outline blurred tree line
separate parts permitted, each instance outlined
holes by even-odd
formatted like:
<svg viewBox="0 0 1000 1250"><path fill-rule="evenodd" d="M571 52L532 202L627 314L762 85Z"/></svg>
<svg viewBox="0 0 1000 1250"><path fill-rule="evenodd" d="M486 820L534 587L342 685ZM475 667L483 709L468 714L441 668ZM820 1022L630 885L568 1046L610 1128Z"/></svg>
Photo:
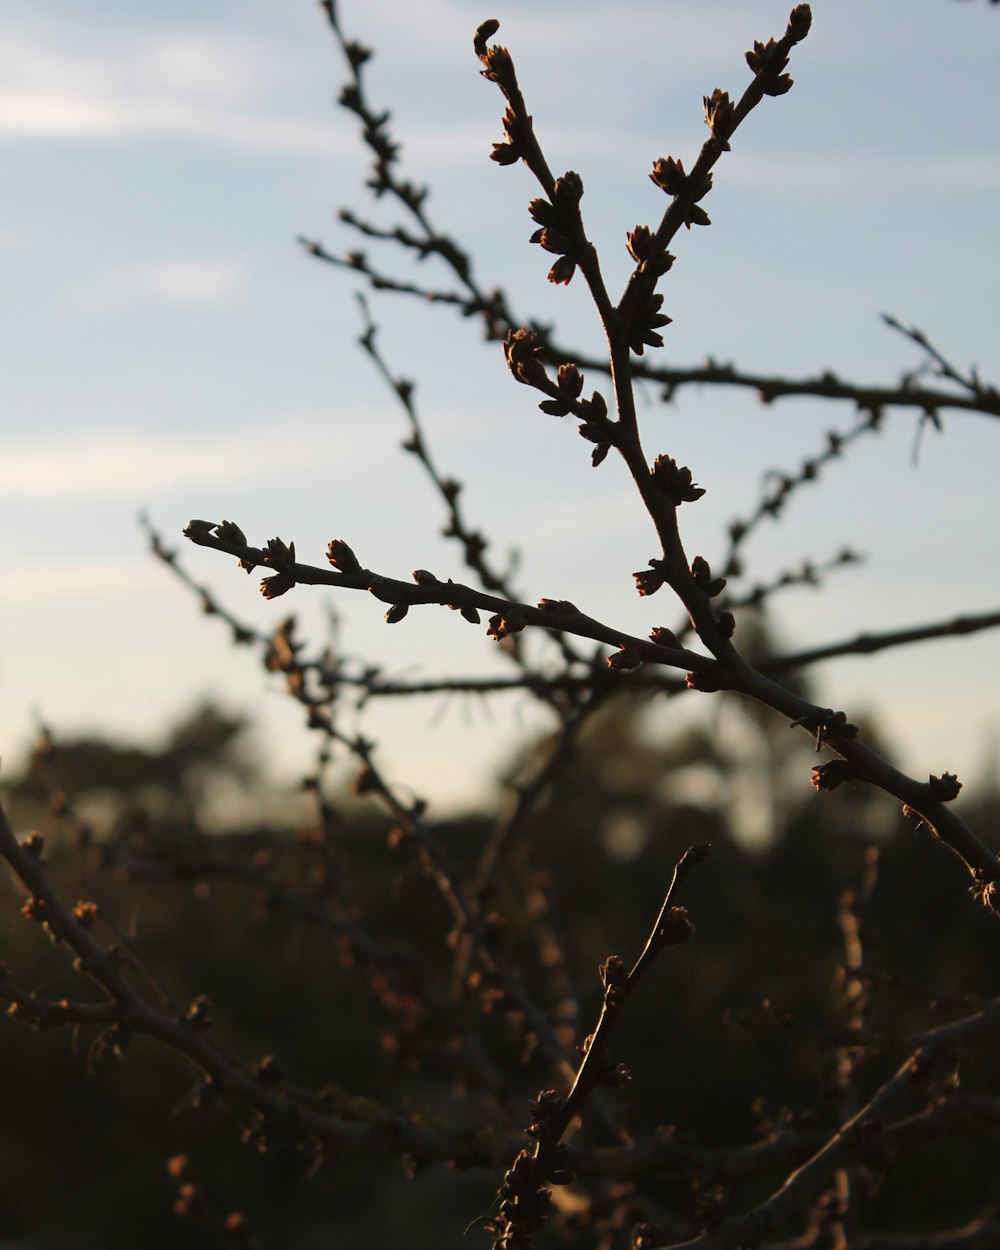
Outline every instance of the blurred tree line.
<svg viewBox="0 0 1000 1250"><path fill-rule="evenodd" d="M623 1017L615 1048L633 1080L610 1095L638 1134L671 1123L682 1140L727 1147L755 1139L768 1122L810 1123L834 1095L834 1031L841 1017L845 951L836 916L843 891L859 886L875 838L879 875L865 911L866 960L886 974L874 997L871 1028L905 1035L989 991L1000 941L986 909L961 905L964 869L867 788L846 786L823 798L779 782L810 753L798 736L725 700L711 734L693 727L661 738L650 732L648 702L625 694L610 698L522 835L533 867L500 874L495 886L496 913L513 919L496 937L515 956L549 923L561 936L566 983L589 986L570 1025L579 1036L600 1005L597 965L613 951L632 959L682 848L709 840L716 853L688 887L689 910L699 929L684 958L659 965ZM179 1001L209 995L221 1041L243 1055L267 1057L298 1083L362 1104L435 1108L455 1095L435 1057L438 1038L420 993L376 996L345 942L282 905L284 896L316 899L348 878L353 902L371 928L411 959L440 950L451 920L427 876L385 849L391 825L363 802L347 803L325 828L295 821L303 810L290 795L286 815L213 836L198 825L197 810L225 803L251 776L255 757L247 722L208 704L193 711L155 751L90 737L43 750L6 779L13 817L22 828L64 802L55 781L73 796L68 835L46 842L51 877L67 897L91 898L118 924ZM433 1167L413 1186L393 1160L344 1159L314 1175L294 1139L256 1151L249 1121L192 1085L192 1072L180 1058L138 1037L121 1062L85 1028L40 1032L7 1020L1 1027L0 1245L43 1250L218 1245L210 1227L169 1215L177 1186L165 1170L168 1157L188 1155L207 1200L248 1210L265 1244L312 1248L369 1244L441 1248L440 1225L428 1216L441 1201L456 1204L455 1178ZM874 1222L919 1231L945 1226L996 1184L1000 1142L987 1132L934 1153L917 1150L873 1180ZM15 924L20 898L6 877L1 887L4 958L16 957L21 978L57 998L66 963L36 927ZM456 862L470 871L490 821L474 815L434 827ZM478 1172L459 1182L459 1210L487 1207L494 1182ZM529 1092L544 1069L512 1039L504 1060ZM978 1088L1000 1093L994 1064L980 1054L964 1070ZM983 788L978 822L989 829L1000 816L1000 793ZM747 1181L749 1201L782 1178L780 1166ZM873 1062L885 1080L900 1057L889 1053ZM538 898L506 899L528 879Z"/></svg>

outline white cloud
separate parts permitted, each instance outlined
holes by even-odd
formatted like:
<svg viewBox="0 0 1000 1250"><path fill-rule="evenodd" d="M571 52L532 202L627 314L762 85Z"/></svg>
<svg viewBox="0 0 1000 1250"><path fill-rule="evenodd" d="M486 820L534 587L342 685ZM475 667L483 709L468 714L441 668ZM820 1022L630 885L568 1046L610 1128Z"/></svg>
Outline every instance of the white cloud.
<svg viewBox="0 0 1000 1250"><path fill-rule="evenodd" d="M356 139L336 132L332 125L301 119L277 117L259 113L211 108L162 96L134 100L118 99L97 100L70 92L0 92L0 138L22 140L96 141L145 137L180 137L278 153L354 154L357 147Z"/></svg>
<svg viewBox="0 0 1000 1250"><path fill-rule="evenodd" d="M207 483L216 486L232 483L250 485L277 472L287 475L292 468L304 479L302 448L314 444L318 431L329 424L329 413L275 418L275 429L280 425L281 437L275 437L274 428L257 428L231 436L181 435L171 438L153 435L80 435L5 447L0 463L0 495L6 500L40 503L103 500L113 497L147 501L163 493ZM378 450L362 444L360 437L356 443L344 438L338 443L338 465L342 467L354 459L378 454ZM316 463L316 472L325 473L324 465Z"/></svg>
<svg viewBox="0 0 1000 1250"><path fill-rule="evenodd" d="M261 150L332 153L339 144L345 149L355 146L330 123L276 114L268 109L268 102L280 97L281 85L292 76L294 67L268 49L246 41L187 35L156 36L108 51L91 46L71 49L50 45L14 31L0 48L0 138L27 140L100 141L152 136L178 136Z"/></svg>
<svg viewBox="0 0 1000 1250"><path fill-rule="evenodd" d="M147 261L100 272L88 280L69 289L64 296L70 308L85 311L117 311L136 304L151 303L189 307L233 304L244 293L247 284L245 267L237 262L223 258L176 258Z"/></svg>
<svg viewBox="0 0 1000 1250"><path fill-rule="evenodd" d="M120 136L128 131L127 117L120 109L72 93L44 91L0 91L0 135L29 139L54 138L79 139L97 139Z"/></svg>

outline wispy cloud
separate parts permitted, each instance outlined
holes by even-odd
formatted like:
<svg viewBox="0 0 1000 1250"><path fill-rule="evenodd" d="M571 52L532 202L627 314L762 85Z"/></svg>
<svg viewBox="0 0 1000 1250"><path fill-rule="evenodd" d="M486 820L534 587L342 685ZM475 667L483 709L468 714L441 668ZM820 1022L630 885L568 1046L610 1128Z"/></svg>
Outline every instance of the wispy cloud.
<svg viewBox="0 0 1000 1250"><path fill-rule="evenodd" d="M169 437L153 435L85 435L6 446L0 462L0 495L9 502L66 502L114 498L139 499L144 503L170 491L202 485L253 484L270 475L295 470L305 481L309 471L303 468L302 447L311 445L328 425L328 413L309 417L281 416L274 425L282 431L279 439L272 428L257 428L230 436ZM377 454L375 450L342 436L338 443L338 464L342 466L354 459ZM317 464L316 473L326 471Z"/></svg>
<svg viewBox="0 0 1000 1250"><path fill-rule="evenodd" d="M271 102L280 97L281 82L292 70L264 47L203 36L151 34L126 46L69 48L39 41L14 31L0 48L0 138L11 140L103 141L151 136L180 137L277 152L334 152L339 145L349 149L349 141L330 124L274 112Z"/></svg>
<svg viewBox="0 0 1000 1250"><path fill-rule="evenodd" d="M126 113L113 104L90 99L71 91L24 90L0 92L0 135L28 139L58 138L63 139L103 139L126 134L129 128Z"/></svg>
<svg viewBox="0 0 1000 1250"><path fill-rule="evenodd" d="M319 153L328 155L350 151L357 145L324 123L206 107L163 97L134 100L97 100L73 93L0 91L0 138L23 140L100 141L145 137L179 137L278 153Z"/></svg>
<svg viewBox="0 0 1000 1250"><path fill-rule="evenodd" d="M66 303L72 309L87 311L118 311L133 305L153 303L186 307L197 306L229 305L237 301L247 288L246 268L237 262L223 258L174 258L146 261L103 271L64 292Z"/></svg>

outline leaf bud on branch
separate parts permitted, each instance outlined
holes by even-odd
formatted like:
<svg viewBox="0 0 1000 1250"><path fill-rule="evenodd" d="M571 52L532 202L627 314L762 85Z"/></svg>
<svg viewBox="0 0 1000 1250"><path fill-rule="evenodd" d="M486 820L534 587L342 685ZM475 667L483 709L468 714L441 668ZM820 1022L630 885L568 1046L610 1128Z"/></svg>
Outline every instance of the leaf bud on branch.
<svg viewBox="0 0 1000 1250"><path fill-rule="evenodd" d="M652 478L658 488L676 507L685 502L694 502L707 492L693 483L691 469L685 466L678 466L674 459L665 455L661 455L656 458L652 471Z"/></svg>
<svg viewBox="0 0 1000 1250"><path fill-rule="evenodd" d="M652 595L659 590L666 580L666 571L662 561L655 559L649 559L650 569L637 571L632 574L635 580L637 590L640 596Z"/></svg>
<svg viewBox="0 0 1000 1250"><path fill-rule="evenodd" d="M537 332L523 327L508 333L504 341L504 353L508 368L516 380L527 385L544 387L548 380L544 366L538 357L542 349Z"/></svg>
<svg viewBox="0 0 1000 1250"><path fill-rule="evenodd" d="M357 573L362 571L362 567L350 546L343 539L334 539L329 542L327 548L327 560L335 568L344 573Z"/></svg>
<svg viewBox="0 0 1000 1250"><path fill-rule="evenodd" d="M944 772L941 776L929 775L928 784L935 798L942 802L948 802L954 800L962 789L962 784L955 774Z"/></svg>

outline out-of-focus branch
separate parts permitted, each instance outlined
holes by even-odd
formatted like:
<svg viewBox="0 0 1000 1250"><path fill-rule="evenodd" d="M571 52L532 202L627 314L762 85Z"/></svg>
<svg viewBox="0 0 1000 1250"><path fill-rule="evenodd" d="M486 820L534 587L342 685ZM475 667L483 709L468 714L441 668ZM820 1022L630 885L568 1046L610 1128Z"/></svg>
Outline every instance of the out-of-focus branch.
<svg viewBox="0 0 1000 1250"><path fill-rule="evenodd" d="M695 387L727 387L753 391L766 406L783 399L815 398L851 404L858 412L883 414L892 409L910 410L930 419L948 411L1000 418L1000 392L984 382L970 388L967 377L961 379L962 392L921 384L915 372L907 372L896 385L863 383L847 379L832 370L797 377L753 372L736 364L708 359L699 364L688 366L659 365L646 360L632 360L634 379L662 386L663 402L672 402L683 390ZM327 263L365 276L372 290L417 297L420 303L453 306L465 317L482 315L488 324L490 339L501 340L521 322L513 313L505 296L500 290L474 297L396 278L375 267L364 252L333 253L319 241L300 237L298 241L310 255ZM534 326L541 339L539 356L546 364L555 365L573 358L581 369L608 374L608 361L558 343L544 327ZM400 243L398 232L379 232L369 228L364 233ZM921 334L922 342L914 339L936 357L939 350ZM352 214L340 217L348 224L358 224ZM938 375L952 379L950 372Z"/></svg>
<svg viewBox="0 0 1000 1250"><path fill-rule="evenodd" d="M918 328L905 326L894 317L883 313L882 318L886 325L903 335L925 352L928 358L928 367L933 375L956 384L973 400L990 405L995 414L1000 414L1000 391L983 381L974 367L964 372L956 366ZM928 415L933 415L932 409Z"/></svg>
<svg viewBox="0 0 1000 1250"><path fill-rule="evenodd" d="M362 68L371 56L371 51L344 35L333 0L320 0L334 36L346 59L351 78L340 94L339 102L344 108L356 115L362 124L363 139L374 159L368 185L376 196L388 195L408 212L420 228L416 237L402 227L392 233L395 241L411 248L422 258L433 254L439 256L451 270L487 323L489 337L502 338L509 320L498 293L489 293L481 288L474 276L472 257L456 241L435 229L426 210L427 190L398 175L396 169L399 147L387 129L390 113L373 109L368 101ZM322 249L320 244L303 241L308 251L319 256Z"/></svg>
<svg viewBox="0 0 1000 1250"><path fill-rule="evenodd" d="M785 398L817 398L847 402L854 405L860 412L882 412L891 408L914 409L922 413L934 413L950 409L1000 418L1000 396L991 388L985 386L979 394L964 394L916 384L908 374L897 386L879 386L857 383L843 379L831 371L799 378L753 373L733 364L723 364L710 360L701 365L683 368L640 363L634 366L636 378L660 384L664 387L663 399L672 400L682 388L694 386L719 386L753 390L766 405ZM581 367L600 369L600 360L585 358L579 361Z"/></svg>
<svg viewBox="0 0 1000 1250"><path fill-rule="evenodd" d="M825 644L795 652L761 657L752 662L762 673L777 674L794 669L799 669L834 658L856 655L867 655L893 648L914 643L961 636L1000 627L1000 611L974 615L966 615L926 625L882 632L865 632L845 641Z"/></svg>
<svg viewBox="0 0 1000 1250"><path fill-rule="evenodd" d="M364 324L359 342L385 382L397 397L404 410L410 429L410 437L403 442L403 449L417 458L448 510L448 522L444 531L445 537L454 538L461 547L466 565L477 575L483 587L508 599L517 598L507 577L492 567L487 558L489 541L482 532L469 526L465 519L460 501L461 485L456 480L443 476L435 464L415 406L415 385L411 380L393 374L378 346L377 338L378 330L363 297L358 296Z"/></svg>
<svg viewBox="0 0 1000 1250"><path fill-rule="evenodd" d="M494 569L487 558L489 541L480 530L471 528L466 521L460 503L461 484L454 479L444 477L435 464L414 402L415 384L408 379L394 375L377 344L377 329L364 298L358 296L365 325L359 343L373 362L381 376L397 397L405 412L411 431L410 436L403 444L403 448L418 459L448 509L448 522L443 532L445 537L452 538L461 546L466 565L477 575L484 589L494 592L509 600L517 598L508 577ZM554 637L562 652L563 658L567 663L582 660L564 635L557 633ZM524 663L515 638L511 637L513 658Z"/></svg>
<svg viewBox="0 0 1000 1250"><path fill-rule="evenodd" d="M336 586L369 592L391 606L385 617L391 623L401 621L411 605L433 603L459 609L470 621L478 620L478 609L493 610L489 632L496 639L534 624L605 642L618 649L608 659L609 668L634 669L644 660L673 667L689 667L687 685L703 691L733 690L765 704L814 736L818 746L829 745L842 759L814 767L813 783L821 790L829 790L848 780L863 780L896 797L962 859L973 876L977 895L995 912L1000 912L1000 860L947 805L962 787L949 772L920 783L902 773L859 740L856 729L843 714L819 706L786 689L747 662L729 642L723 618L716 618L710 602L715 589L696 573L688 573L700 614L710 612L720 656L718 662L679 647L670 631L654 630L649 641L632 637L582 614L574 605L542 599L537 607L510 603L453 582L442 583L425 571L417 571L413 585L364 569L344 540L331 541L327 555L335 569L328 571L296 562L294 546L274 538L265 549L251 547L236 524L192 521L184 532L194 542L234 556L248 573L260 565L275 571L261 582L261 591L268 599L287 592L298 583ZM705 640L703 625L698 634Z"/></svg>
<svg viewBox="0 0 1000 1250"><path fill-rule="evenodd" d="M784 1221L809 1208L821 1197L838 1169L853 1166L862 1153L872 1147L883 1127L927 1103L952 1084L958 1052L973 1044L985 1042L1000 1034L1000 1000L995 1000L979 1013L925 1034L918 1048L879 1090L822 1148L792 1174L769 1198L742 1215L725 1218L693 1239L671 1245L668 1250L733 1250L748 1243L757 1243L781 1228Z"/></svg>
<svg viewBox="0 0 1000 1250"><path fill-rule="evenodd" d="M534 1122L527 1131L534 1140L534 1150L522 1149L506 1173L497 1197L497 1212L481 1221L492 1235L494 1248L527 1244L533 1233L544 1223L552 1200L548 1186L565 1184L572 1176L566 1172L567 1150L561 1141L571 1122L581 1113L585 1101L601 1085L619 1085L630 1078L626 1065L612 1061L607 1050L608 1035L640 979L666 947L682 944L691 937L695 929L685 908L676 904L677 894L688 873L711 853L709 844L690 847L677 862L656 920L631 971L618 955L610 955L600 969L604 994L596 1026L581 1047L582 1059L566 1095L550 1089L540 1092L532 1106Z"/></svg>
<svg viewBox="0 0 1000 1250"><path fill-rule="evenodd" d="M36 835L20 844L0 806L0 856L7 861L28 892L23 915L45 926L55 943L66 945L76 958L76 968L105 995L101 1004L64 998L56 1002L20 989L0 965L0 999L13 1004L16 1015L35 1025L109 1024L104 1045L122 1049L134 1033L150 1037L188 1059L217 1093L235 1099L260 1113L262 1132L276 1126L316 1143L318 1149L384 1152L387 1147L428 1163L449 1161L458 1166L481 1166L510 1152L512 1139L502 1132L463 1133L427 1127L419 1115L399 1114L367 1106L368 1121L350 1120L320 1109L319 1099L314 1102L286 1084L275 1064L247 1064L222 1047L212 1036L214 1005L201 995L179 1017L151 1007L128 981L129 961L114 947L105 947L93 937L91 913L84 909L69 910L53 889L44 868L42 840Z"/></svg>

